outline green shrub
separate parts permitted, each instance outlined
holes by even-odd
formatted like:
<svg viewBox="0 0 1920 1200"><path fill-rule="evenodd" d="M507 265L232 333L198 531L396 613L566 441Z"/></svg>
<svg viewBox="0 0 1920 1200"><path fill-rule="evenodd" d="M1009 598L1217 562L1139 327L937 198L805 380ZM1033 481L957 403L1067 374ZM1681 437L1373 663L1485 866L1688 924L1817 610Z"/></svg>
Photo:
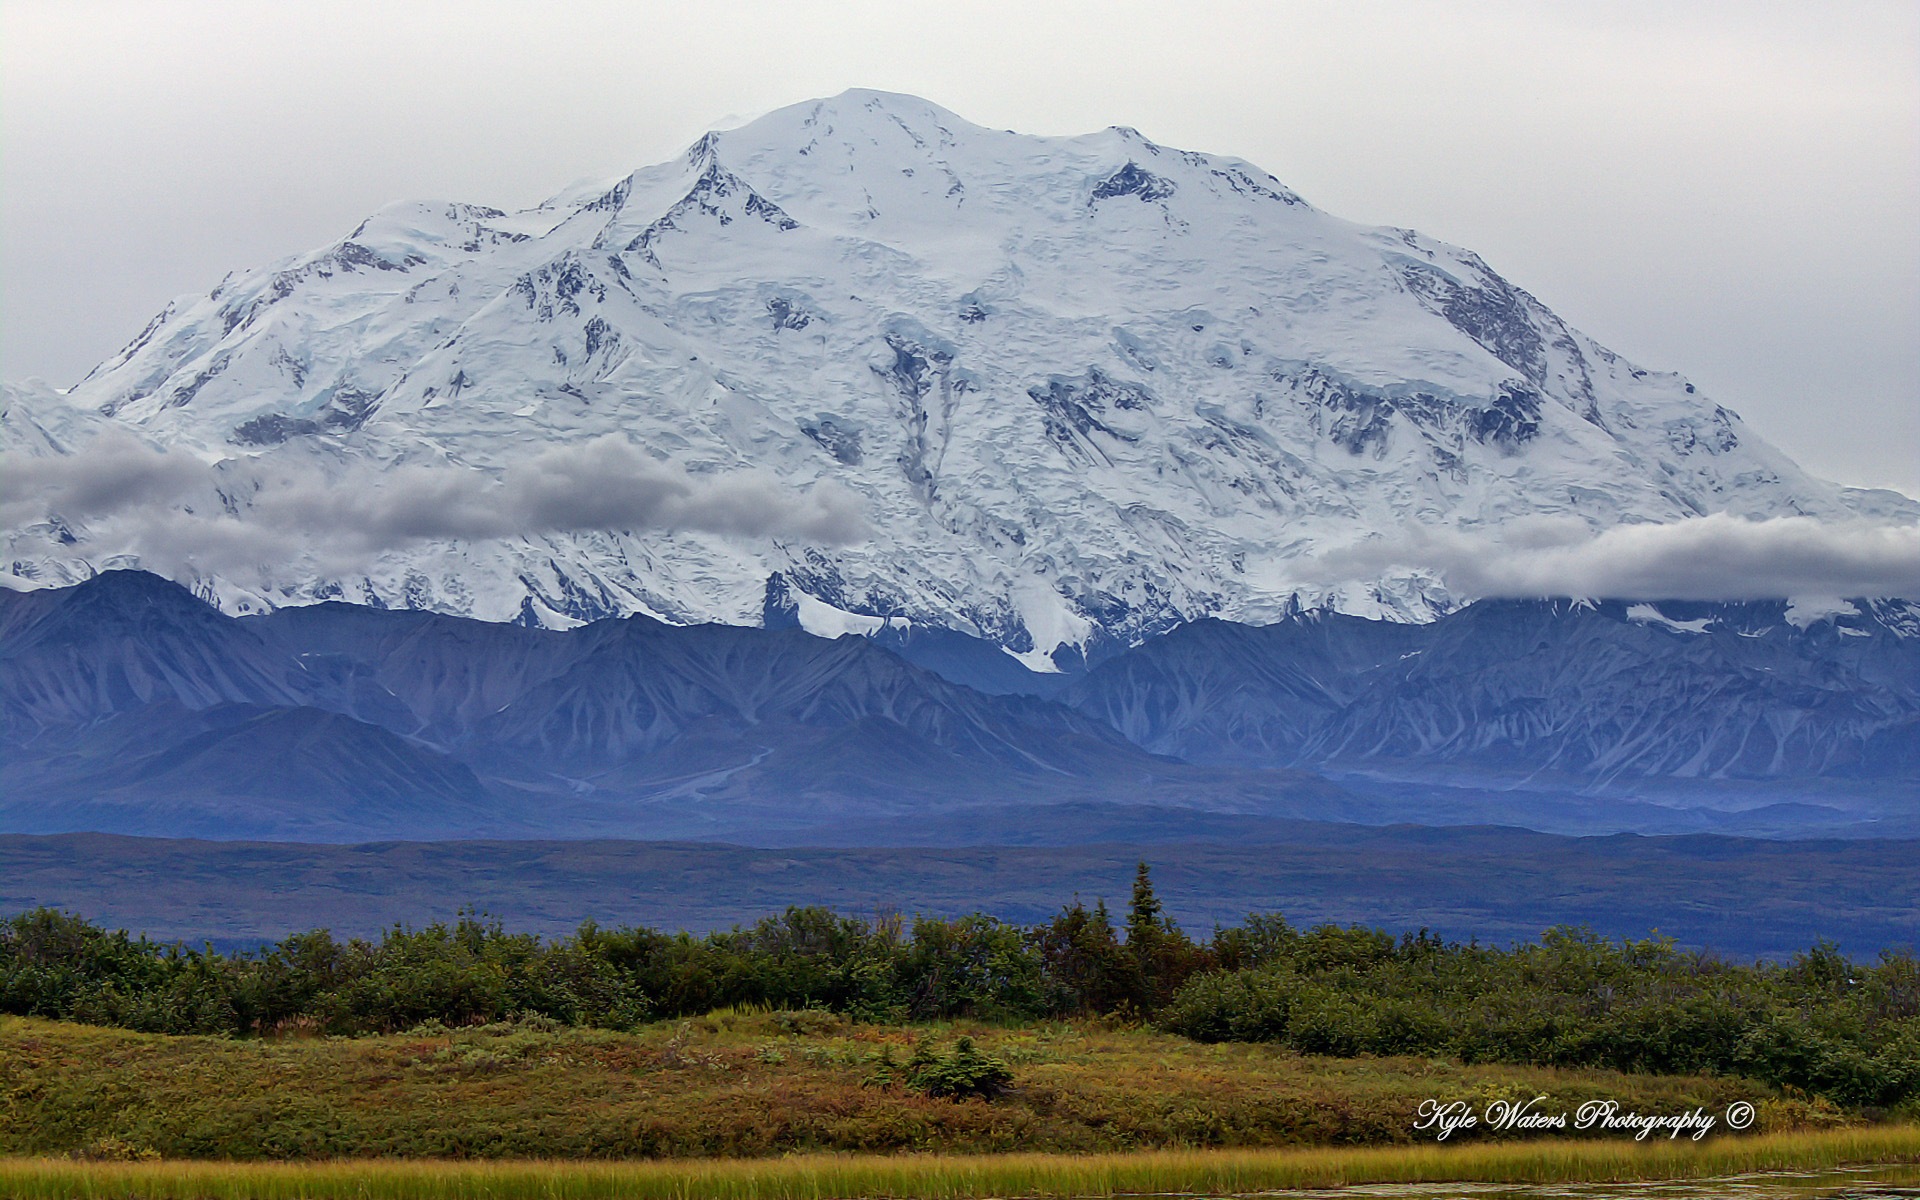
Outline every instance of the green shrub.
<svg viewBox="0 0 1920 1200"><path fill-rule="evenodd" d="M922 1042L904 1069L905 1081L909 1087L935 1098L963 1099L971 1097L990 1100L1002 1095L1012 1080L1012 1072L1003 1061L981 1053L970 1036L961 1036L956 1042L954 1049L945 1055L935 1054L928 1043Z"/></svg>

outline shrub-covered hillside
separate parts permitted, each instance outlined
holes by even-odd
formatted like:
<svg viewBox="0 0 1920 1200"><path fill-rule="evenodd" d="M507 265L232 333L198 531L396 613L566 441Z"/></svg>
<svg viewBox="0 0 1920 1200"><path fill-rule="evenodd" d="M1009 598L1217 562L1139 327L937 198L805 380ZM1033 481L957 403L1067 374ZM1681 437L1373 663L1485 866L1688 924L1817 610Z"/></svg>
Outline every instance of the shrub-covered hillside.
<svg viewBox="0 0 1920 1200"><path fill-rule="evenodd" d="M815 1009L878 1024L961 1018L1005 1023L1090 1015L1148 1024L1203 1042L1270 1042L1308 1054L1423 1056L1486 1063L1741 1076L1853 1106L1890 1107L1920 1098L1920 964L1909 950L1859 964L1820 944L1786 965L1738 964L1655 940L1610 942L1579 930L1550 929L1536 942L1498 948L1360 928L1296 929L1279 916L1257 916L1196 941L1162 916L1143 863L1124 918L1076 901L1043 926L1023 927L984 917L861 920L805 907L706 938L586 925L571 937L546 941L477 919L390 931L377 942L336 940L323 930L297 935L253 954L222 954L154 943L41 909L0 924L0 1011L156 1032L252 1036L299 1028L338 1034L393 1033L433 1020L453 1027L530 1016L572 1025L624 1030L732 1006Z"/></svg>

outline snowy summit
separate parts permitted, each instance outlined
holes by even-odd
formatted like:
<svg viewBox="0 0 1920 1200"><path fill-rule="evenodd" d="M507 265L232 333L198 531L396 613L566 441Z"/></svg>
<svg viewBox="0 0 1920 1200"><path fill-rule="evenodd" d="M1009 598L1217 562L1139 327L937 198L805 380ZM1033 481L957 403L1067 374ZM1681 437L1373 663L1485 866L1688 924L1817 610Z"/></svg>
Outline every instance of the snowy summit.
<svg viewBox="0 0 1920 1200"><path fill-rule="evenodd" d="M680 158L516 212L436 201L385 208L336 243L174 301L129 345L68 392L9 387L0 446L38 493L8 495L8 572L16 586L73 582L109 565L143 564L187 580L231 613L343 599L564 628L614 613L754 625L777 611L820 633L865 630L888 618L976 633L1043 667L1105 639L1126 642L1203 615L1259 624L1302 606L1423 620L1459 603L1421 570L1328 581L1313 555L1408 523L1470 531L1546 515L1598 529L1707 515L1848 517L1855 495L1809 476L1678 375L1641 369L1582 335L1470 253L1403 229L1360 226L1323 213L1246 161L1159 146L1129 128L1055 139L984 129L916 97L854 90L703 137ZM82 487L60 471L90 463L90 479L127 485Z"/></svg>

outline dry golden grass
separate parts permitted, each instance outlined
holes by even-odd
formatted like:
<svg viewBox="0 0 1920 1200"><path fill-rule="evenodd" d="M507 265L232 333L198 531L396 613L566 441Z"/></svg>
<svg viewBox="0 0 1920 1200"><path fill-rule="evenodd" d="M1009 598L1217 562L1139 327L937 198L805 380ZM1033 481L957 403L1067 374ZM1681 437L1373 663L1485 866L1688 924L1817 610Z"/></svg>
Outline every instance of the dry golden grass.
<svg viewBox="0 0 1920 1200"><path fill-rule="evenodd" d="M1414 1147L1155 1151L1098 1155L805 1155L779 1159L632 1163L349 1161L310 1164L156 1163L85 1163L46 1159L0 1160L0 1194L20 1200L440 1200L483 1196L492 1200L694 1200L821 1200L826 1197L922 1198L1092 1196L1147 1193L1224 1194L1369 1183L1476 1181L1511 1184L1701 1179L1761 1171L1807 1171L1864 1163L1920 1163L1920 1128L1903 1126L1770 1135L1703 1142L1562 1141Z"/></svg>

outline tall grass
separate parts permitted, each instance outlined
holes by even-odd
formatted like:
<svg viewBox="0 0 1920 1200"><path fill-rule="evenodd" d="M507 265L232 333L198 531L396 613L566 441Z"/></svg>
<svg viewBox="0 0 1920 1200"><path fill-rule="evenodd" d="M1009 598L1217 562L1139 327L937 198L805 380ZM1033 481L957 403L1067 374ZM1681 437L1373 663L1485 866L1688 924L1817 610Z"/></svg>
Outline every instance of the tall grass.
<svg viewBox="0 0 1920 1200"><path fill-rule="evenodd" d="M197 1162L93 1163L46 1159L0 1159L0 1195L19 1200L335 1200L824 1200L835 1197L892 1197L908 1200L959 1200L970 1197L1106 1196L1121 1193L1235 1193L1367 1183L1506 1183L1615 1182L1706 1178L1762 1171L1808 1171L1870 1163L1920 1163L1920 1126L1883 1127L1721 1139L1700 1143L1569 1142L1348 1149L1174 1151L1096 1155L853 1156L811 1155L774 1159L620 1163L544 1162L344 1161L300 1165Z"/></svg>

